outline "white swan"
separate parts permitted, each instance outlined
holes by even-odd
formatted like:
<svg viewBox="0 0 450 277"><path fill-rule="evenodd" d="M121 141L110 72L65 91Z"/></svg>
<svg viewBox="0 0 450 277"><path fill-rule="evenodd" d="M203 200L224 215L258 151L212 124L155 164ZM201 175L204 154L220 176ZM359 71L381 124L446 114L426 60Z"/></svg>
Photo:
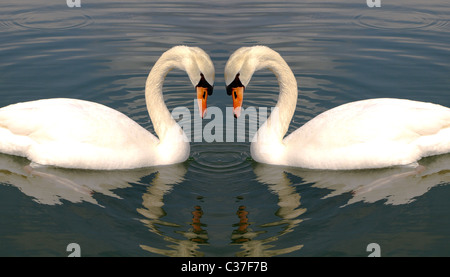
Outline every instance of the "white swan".
<svg viewBox="0 0 450 277"><path fill-rule="evenodd" d="M240 115L244 90L255 71L267 68L276 74L280 88L280 94L274 111L257 132L251 146L251 155L255 161L263 163L317 169L345 170L349 169L380 168L401 165L415 165L417 161L423 157L450 152L450 109L439 105L408 100L394 99L371 99L345 104L322 113L284 138L296 107L298 92L296 79L286 62L277 52L265 46L242 47L230 56L225 69L225 78L228 94L232 94L235 117Z"/></svg>
<svg viewBox="0 0 450 277"><path fill-rule="evenodd" d="M36 164L69 168L104 170L141 168L151 166L172 164L186 161L190 152L189 142L184 132L172 117L164 102L162 91L164 78L169 71L176 68L186 71L192 83L196 88L199 107L202 117L206 109L206 102L208 94L212 93L212 86L214 79L214 68L209 56L198 47L175 46L162 54L153 67L148 76L145 87L145 96L148 111L158 138L122 113L100 104L81 100L60 98L40 100L9 105L0 109L0 152L7 154L26 157Z"/></svg>

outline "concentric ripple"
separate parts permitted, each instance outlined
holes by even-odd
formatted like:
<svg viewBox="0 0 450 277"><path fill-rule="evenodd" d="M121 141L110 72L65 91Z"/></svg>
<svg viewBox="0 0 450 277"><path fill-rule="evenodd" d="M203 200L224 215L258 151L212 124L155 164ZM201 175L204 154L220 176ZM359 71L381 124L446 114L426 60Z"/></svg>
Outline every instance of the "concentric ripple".
<svg viewBox="0 0 450 277"><path fill-rule="evenodd" d="M17 14L11 19L11 23L16 26L22 28L40 30L63 30L81 28L91 24L93 22L92 18L78 10L72 9L58 10L47 8L43 9L27 10Z"/></svg>
<svg viewBox="0 0 450 277"><path fill-rule="evenodd" d="M441 28L448 24L448 20L444 20L437 15L426 11L419 11L404 9L397 9L393 10L381 9L376 10L371 9L353 18L356 25L367 28L386 30L401 29L405 30L422 29L428 29Z"/></svg>
<svg viewBox="0 0 450 277"><path fill-rule="evenodd" d="M193 161L191 164L191 168L195 171L212 174L218 172L222 178L224 173L241 174L252 170L251 163L247 161L250 159L249 146L248 144L222 143L211 143L209 144L196 144L192 145L191 154Z"/></svg>

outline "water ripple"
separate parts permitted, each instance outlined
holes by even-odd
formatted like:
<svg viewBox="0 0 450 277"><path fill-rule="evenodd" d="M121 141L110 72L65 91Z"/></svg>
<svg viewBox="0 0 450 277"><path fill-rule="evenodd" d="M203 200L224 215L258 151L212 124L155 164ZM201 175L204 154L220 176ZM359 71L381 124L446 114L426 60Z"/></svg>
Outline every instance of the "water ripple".
<svg viewBox="0 0 450 277"><path fill-rule="evenodd" d="M439 15L426 11L414 11L402 9L403 10L390 10L384 9L382 10L368 10L354 18L354 23L359 26L366 28L385 30L401 29L402 30L427 29L440 29L444 27L448 24L448 20L443 19Z"/></svg>
<svg viewBox="0 0 450 277"><path fill-rule="evenodd" d="M93 19L89 16L81 12L70 9L68 10L61 10L49 8L44 9L26 10L19 13L14 16L7 25L13 25L20 28L39 30L63 30L81 28L89 25L93 23Z"/></svg>
<svg viewBox="0 0 450 277"><path fill-rule="evenodd" d="M251 165L248 161L249 157L250 157L248 144L231 144L223 143L221 144L213 143L207 144L193 144L191 151L191 156L193 160L191 164L191 169L196 172L203 174L207 173L208 174L220 173L220 178L224 178L224 174L243 174L252 171Z"/></svg>

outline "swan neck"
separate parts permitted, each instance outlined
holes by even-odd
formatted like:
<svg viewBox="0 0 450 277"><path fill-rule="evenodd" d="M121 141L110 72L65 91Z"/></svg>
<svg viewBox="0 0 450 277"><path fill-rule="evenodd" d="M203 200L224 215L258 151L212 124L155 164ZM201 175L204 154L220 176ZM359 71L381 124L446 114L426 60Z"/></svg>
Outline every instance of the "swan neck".
<svg viewBox="0 0 450 277"><path fill-rule="evenodd" d="M145 88L145 96L147 109L155 131L160 140L163 141L168 135L174 131L173 129L182 130L173 118L164 101L162 90L164 80L169 71L176 67L176 63L164 55L155 63L148 76Z"/></svg>
<svg viewBox="0 0 450 277"><path fill-rule="evenodd" d="M282 141L289 128L290 123L296 108L298 95L297 82L293 73L283 58L276 53L276 55L273 60L268 61L267 68L271 70L276 76L279 86L279 95L277 103L271 114L265 123L261 128L261 132L264 132L264 136L271 140L276 140L280 142Z"/></svg>

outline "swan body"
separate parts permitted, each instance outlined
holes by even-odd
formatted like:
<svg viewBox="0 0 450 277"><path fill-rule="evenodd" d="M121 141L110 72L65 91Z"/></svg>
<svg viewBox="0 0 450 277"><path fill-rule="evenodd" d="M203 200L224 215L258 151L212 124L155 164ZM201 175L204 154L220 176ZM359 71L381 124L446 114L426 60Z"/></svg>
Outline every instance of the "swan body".
<svg viewBox="0 0 450 277"><path fill-rule="evenodd" d="M408 100L383 98L364 100L345 104L325 112L316 117L286 137L283 142L286 147L286 154L284 158L287 163L305 167L325 169L350 169L377 168L413 164L424 157L446 153L450 151L450 109L434 104ZM257 151L260 157L261 152Z"/></svg>
<svg viewBox="0 0 450 277"><path fill-rule="evenodd" d="M251 144L251 155L255 161L263 163L317 169L343 170L387 167L414 164L423 157L442 154L450 152L450 109L440 105L409 100L386 98L357 101L336 107L317 116L298 129L285 137L296 106L298 94L296 79L284 59L275 51L265 46L241 47L231 56L226 65L225 72L228 93L232 95L236 118L240 113L244 90L256 70L267 68L274 72L279 82L280 93L276 107L267 120L257 132Z"/></svg>
<svg viewBox="0 0 450 277"><path fill-rule="evenodd" d="M101 104L82 100L60 98L39 100L9 105L0 109L0 152L7 154L26 157L36 164L69 168L103 170L128 169L171 164L182 162L188 158L190 150L188 139L181 128L172 117L164 102L162 95L162 83L167 73L174 68L185 70L188 74L192 83L196 86L199 97L199 106L202 116L206 107L206 97L212 88L206 84L212 84L214 77L214 68L208 55L198 47L176 46L165 52L158 60L150 72L146 82L145 91L146 103L157 137L152 134L124 114Z"/></svg>

